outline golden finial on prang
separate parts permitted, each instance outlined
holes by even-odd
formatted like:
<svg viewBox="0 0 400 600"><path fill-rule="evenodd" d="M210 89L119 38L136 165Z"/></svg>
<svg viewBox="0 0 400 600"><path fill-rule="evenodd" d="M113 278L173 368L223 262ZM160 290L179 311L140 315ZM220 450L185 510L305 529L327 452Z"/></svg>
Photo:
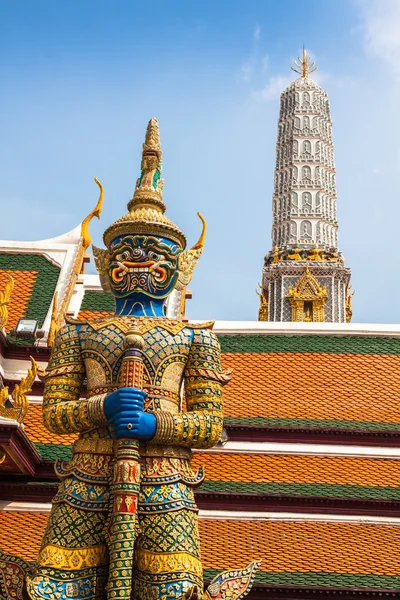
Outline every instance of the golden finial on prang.
<svg viewBox="0 0 400 600"><path fill-rule="evenodd" d="M313 61L310 65L311 57L307 58L307 51L303 45L303 54L302 59L298 57L299 62L295 61L295 65L299 68L297 69L291 66L291 69L302 77L307 78L311 73L315 72L318 68Z"/></svg>

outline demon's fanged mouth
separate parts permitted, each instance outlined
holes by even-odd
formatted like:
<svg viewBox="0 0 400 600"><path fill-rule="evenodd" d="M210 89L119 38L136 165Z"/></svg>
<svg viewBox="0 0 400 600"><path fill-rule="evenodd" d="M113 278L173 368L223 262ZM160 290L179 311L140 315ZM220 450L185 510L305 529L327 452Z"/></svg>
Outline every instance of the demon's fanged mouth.
<svg viewBox="0 0 400 600"><path fill-rule="evenodd" d="M111 285L121 298L133 292L141 292L154 297L161 297L167 295L173 288L176 282L177 274L177 257L181 250L178 246L160 238L141 236L125 236L113 247L109 270Z"/></svg>

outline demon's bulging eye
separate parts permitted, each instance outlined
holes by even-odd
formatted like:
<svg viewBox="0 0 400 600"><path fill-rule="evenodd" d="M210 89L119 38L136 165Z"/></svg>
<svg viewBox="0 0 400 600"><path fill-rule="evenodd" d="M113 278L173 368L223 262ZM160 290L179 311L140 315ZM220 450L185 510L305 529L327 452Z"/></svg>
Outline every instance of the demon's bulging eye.
<svg viewBox="0 0 400 600"><path fill-rule="evenodd" d="M129 257L129 252L127 251L125 251L121 253L116 255L116 260L120 261L127 260Z"/></svg>
<svg viewBox="0 0 400 600"><path fill-rule="evenodd" d="M154 261L157 262L164 258L164 256L153 251L149 251L148 253L148 257L149 259Z"/></svg>

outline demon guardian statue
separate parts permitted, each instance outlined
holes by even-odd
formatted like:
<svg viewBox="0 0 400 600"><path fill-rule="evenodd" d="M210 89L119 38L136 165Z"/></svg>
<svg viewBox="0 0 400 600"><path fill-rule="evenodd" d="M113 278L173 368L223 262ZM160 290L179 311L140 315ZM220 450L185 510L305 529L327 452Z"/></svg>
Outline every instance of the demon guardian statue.
<svg viewBox="0 0 400 600"><path fill-rule="evenodd" d="M56 468L60 482L34 571L28 576L28 590L32 600L103 599L168 600L186 598L240 598L247 592L253 581L256 563L241 571L221 573L204 593L198 529L198 512L194 498L194 489L203 479L203 472L191 469L191 448L211 448L219 440L223 427L222 388L229 378L221 368L219 343L209 324L192 325L179 319L166 318L166 300L173 291L183 293L203 248L205 228L199 241L192 249L185 251L186 237L165 215L161 180L162 159L157 120L150 119L143 148L141 171L127 214L116 221L104 233L105 250L93 248L103 287L115 296L115 315L87 321L70 320L58 331L47 370L43 407L44 423L55 434L78 434L71 461L57 463ZM87 392L85 398L80 397L85 379Z"/></svg>

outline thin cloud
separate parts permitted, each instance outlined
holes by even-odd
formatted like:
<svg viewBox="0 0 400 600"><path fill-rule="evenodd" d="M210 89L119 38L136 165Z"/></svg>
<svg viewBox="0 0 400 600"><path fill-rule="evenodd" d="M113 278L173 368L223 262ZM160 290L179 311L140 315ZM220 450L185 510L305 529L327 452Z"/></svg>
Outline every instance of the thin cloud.
<svg viewBox="0 0 400 600"><path fill-rule="evenodd" d="M263 71L267 71L269 67L269 65L270 59L268 55L266 55L262 58L261 63Z"/></svg>
<svg viewBox="0 0 400 600"><path fill-rule="evenodd" d="M242 65L239 75L240 79L246 82L250 81L254 71L254 68L250 61Z"/></svg>
<svg viewBox="0 0 400 600"><path fill-rule="evenodd" d="M256 25L253 31L252 42L252 48L250 57L243 63L240 69L239 74L239 78L246 83L250 81L255 73L259 66L259 44L261 37L261 29L259 25Z"/></svg>
<svg viewBox="0 0 400 600"><path fill-rule="evenodd" d="M398 0L363 0L359 3L361 10L362 26L365 50L371 55L381 59L386 63L398 79L400 79L400 4Z"/></svg>
<svg viewBox="0 0 400 600"><path fill-rule="evenodd" d="M289 85L293 78L289 76L284 75L279 76L271 77L266 84L261 90L257 91L253 91L251 95L252 99L263 102L279 98L283 90Z"/></svg>

